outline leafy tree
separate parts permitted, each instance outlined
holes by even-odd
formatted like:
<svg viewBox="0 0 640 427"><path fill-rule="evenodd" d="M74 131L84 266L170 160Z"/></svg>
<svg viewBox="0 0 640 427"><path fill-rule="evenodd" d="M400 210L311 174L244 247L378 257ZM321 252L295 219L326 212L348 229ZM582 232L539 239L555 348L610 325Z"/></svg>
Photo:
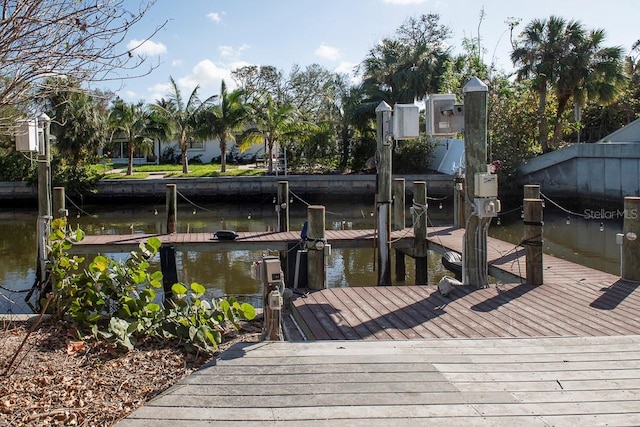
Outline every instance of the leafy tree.
<svg viewBox="0 0 640 427"><path fill-rule="evenodd" d="M241 131L248 117L249 109L242 101L243 91L238 89L228 93L226 83L222 80L219 98L219 103L213 106L205 111L206 119L211 127L211 135L218 138L221 154L221 172L226 172L226 163L227 141L231 140L235 142L235 133Z"/></svg>
<svg viewBox="0 0 640 427"><path fill-rule="evenodd" d="M596 30L588 33L579 21L567 21L560 17L552 16L548 19L535 19L525 27L511 54L512 62L518 67L517 78L521 81L526 78L531 78L534 90L538 95L539 141L543 152L548 152L551 148L549 144L549 121L547 117L547 97L551 89L556 97L555 116L553 120L553 144L557 145L561 137L563 115L572 101L581 106L589 96L606 102L613 98L622 79L620 64L621 51L617 48L605 48L601 46L604 36L603 30Z"/></svg>
<svg viewBox="0 0 640 427"><path fill-rule="evenodd" d="M173 130L173 137L175 137L181 150L182 166L182 173L188 173L188 149L190 144L195 141L204 141L206 138L208 125L205 118L204 111L215 97L209 98L203 102L198 97L199 86L195 87L185 102L182 93L173 77L170 77L171 92L165 105L157 104L152 105L153 109L167 120L169 128Z"/></svg>
<svg viewBox="0 0 640 427"><path fill-rule="evenodd" d="M141 0L131 11L127 7L131 4L124 0L106 0L98 2L91 0L34 0L30 1L6 0L0 3L0 20L2 35L0 39L0 76L4 77L0 83L0 108L7 106L31 106L35 96L45 98L57 90L56 85L50 86L48 76L65 76L74 81L81 81L87 84L103 81L109 78L127 78L130 73L138 75L147 73L154 68L153 64L146 70L141 69L146 60L126 48L123 43L129 31L139 23L153 4L155 0ZM17 117L5 117L5 124L12 124ZM150 37L162 27L164 23L151 32Z"/></svg>
<svg viewBox="0 0 640 427"><path fill-rule="evenodd" d="M253 110L252 119L254 123L252 127L243 133L242 140L242 148L262 143L264 142L266 146L266 154L268 158L268 173L273 173L273 150L277 143L281 142L291 136L300 132L296 125L297 111L289 104L278 106L273 98L269 95L265 95L261 98L256 100L253 106Z"/></svg>
<svg viewBox="0 0 640 427"><path fill-rule="evenodd" d="M283 74L273 66L258 66L252 65L250 66L244 66L236 69L231 73L234 80L243 91L244 95L244 100L248 102L265 94L269 94L275 99L281 102L283 99L282 93L283 79Z"/></svg>
<svg viewBox="0 0 640 427"><path fill-rule="evenodd" d="M55 136L55 150L68 165L75 168L85 163L91 163L95 161L98 151L105 143L107 131L106 126L106 110L100 100L101 94L93 94L81 88L80 82L75 82L65 78L51 78L47 84L51 89L45 101L47 114L52 118L51 127L51 134Z"/></svg>
<svg viewBox="0 0 640 427"><path fill-rule="evenodd" d="M133 175L133 159L136 148L141 149L146 152L152 147L153 141L151 137L150 127L151 123L151 114L145 107L143 103L127 103L120 99L117 99L113 107L109 116L109 124L112 130L112 140L114 136L122 136L126 139L128 147L127 153L128 159L127 175Z"/></svg>
<svg viewBox="0 0 640 427"><path fill-rule="evenodd" d="M422 99L426 94L436 92L441 86L446 63L450 56L449 49L444 43L450 32L448 28L439 24L439 15L435 14L423 15L419 19L411 18L397 30L395 38L386 38L369 51L368 55L359 67L363 75L363 86L372 99L372 104L376 105L383 100L392 105L396 103L411 103L416 99Z"/></svg>

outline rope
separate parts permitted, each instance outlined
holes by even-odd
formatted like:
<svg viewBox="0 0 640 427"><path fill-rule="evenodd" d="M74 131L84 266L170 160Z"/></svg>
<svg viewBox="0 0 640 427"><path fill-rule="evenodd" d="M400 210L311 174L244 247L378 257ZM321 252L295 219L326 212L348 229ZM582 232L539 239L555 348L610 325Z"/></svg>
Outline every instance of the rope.
<svg viewBox="0 0 640 427"><path fill-rule="evenodd" d="M196 204L190 200L180 192L181 191L176 190L177 194L181 197L188 203L194 207L200 209L200 210L215 214L216 212L210 210L201 206Z"/></svg>
<svg viewBox="0 0 640 427"><path fill-rule="evenodd" d="M543 198L551 203L555 206L563 211L568 214L580 217L585 218L584 214L577 213L563 207L549 198L544 194L541 191L540 194Z"/></svg>
<svg viewBox="0 0 640 427"><path fill-rule="evenodd" d="M89 213L77 205L69 196L65 195L65 199L69 201L77 210L85 215L86 215L93 218L97 217L97 215L93 215Z"/></svg>

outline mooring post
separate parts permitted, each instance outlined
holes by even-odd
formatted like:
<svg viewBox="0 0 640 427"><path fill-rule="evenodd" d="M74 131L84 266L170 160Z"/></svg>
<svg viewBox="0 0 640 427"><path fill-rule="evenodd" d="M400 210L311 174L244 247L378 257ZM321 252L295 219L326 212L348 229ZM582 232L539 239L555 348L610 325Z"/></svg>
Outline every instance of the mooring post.
<svg viewBox="0 0 640 427"><path fill-rule="evenodd" d="M623 232L621 254L621 275L622 279L636 282L640 282L640 263L638 259L640 252L640 240L637 239L640 235L640 197L633 197L629 196L624 198L624 215Z"/></svg>
<svg viewBox="0 0 640 427"><path fill-rule="evenodd" d="M453 224L454 228L463 228L465 225L465 204L464 181L464 177L458 176L454 178L453 203L454 201L454 213Z"/></svg>
<svg viewBox="0 0 640 427"><path fill-rule="evenodd" d="M178 282L176 261L175 252L175 247L170 245L162 245L159 250L161 270L163 277L163 282L164 298L165 302L172 298L172 286Z"/></svg>
<svg viewBox="0 0 640 427"><path fill-rule="evenodd" d="M465 176L465 226L463 256L463 281L465 285L474 285L479 288L488 287L487 244L487 228L492 218L480 218L474 207L474 200L476 195L475 180L476 173L487 173L487 108L488 86L474 76L463 88L464 100Z"/></svg>
<svg viewBox="0 0 640 427"><path fill-rule="evenodd" d="M404 229L406 224L405 213L405 178L395 178L392 185L393 191L393 217L392 229L395 231ZM397 249L395 251L395 260L396 282L404 282L406 278L406 262L405 253Z"/></svg>
<svg viewBox="0 0 640 427"><path fill-rule="evenodd" d="M307 207L308 225L308 230L306 246L308 251L307 258L308 284L308 288L312 290L325 289L325 206L311 205Z"/></svg>
<svg viewBox="0 0 640 427"><path fill-rule="evenodd" d="M65 188L63 187L53 187L53 214L54 218L63 218L67 217L68 213L66 209Z"/></svg>
<svg viewBox="0 0 640 427"><path fill-rule="evenodd" d="M278 213L278 230L276 231L282 232L289 231L289 185L288 181L278 181L278 185L277 202L276 209Z"/></svg>
<svg viewBox="0 0 640 427"><path fill-rule="evenodd" d="M524 224L524 242L526 262L526 283L532 285L539 285L543 284L543 202L541 199L523 198Z"/></svg>
<svg viewBox="0 0 640 427"><path fill-rule="evenodd" d="M427 229L427 186L425 181L417 181L413 183L414 192L413 207L414 248L415 270L415 285L424 285L428 284Z"/></svg>
<svg viewBox="0 0 640 427"><path fill-rule="evenodd" d="M392 145L393 141L391 125L392 115L392 109L386 102L382 101L375 110L377 121L377 149L376 156L377 178L376 207L378 226L378 286L391 286L391 214L392 192L391 188L392 174Z"/></svg>
<svg viewBox="0 0 640 427"><path fill-rule="evenodd" d="M166 201L167 223L167 228L166 233L171 234L176 232L177 220L177 189L176 184L166 184Z"/></svg>
<svg viewBox="0 0 640 427"><path fill-rule="evenodd" d="M524 185L524 192L523 190L524 195L523 199L540 199L540 185Z"/></svg>

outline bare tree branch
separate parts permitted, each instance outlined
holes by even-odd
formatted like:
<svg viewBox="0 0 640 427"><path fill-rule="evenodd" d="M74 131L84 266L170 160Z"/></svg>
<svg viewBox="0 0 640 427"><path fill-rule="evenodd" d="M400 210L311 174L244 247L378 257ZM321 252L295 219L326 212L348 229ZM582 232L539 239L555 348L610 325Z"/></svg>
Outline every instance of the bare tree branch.
<svg viewBox="0 0 640 427"><path fill-rule="evenodd" d="M146 57L136 55L128 50L124 42L133 26L139 23L156 0L140 0L138 10L129 10L134 3L123 0L3 0L0 7L0 108L17 107L24 111L35 105L38 98L46 97L53 88L47 87L47 76L65 76L88 85L111 80L118 80L146 75L158 65L149 64ZM152 37L164 26L166 22L157 27L147 36L146 40Z"/></svg>

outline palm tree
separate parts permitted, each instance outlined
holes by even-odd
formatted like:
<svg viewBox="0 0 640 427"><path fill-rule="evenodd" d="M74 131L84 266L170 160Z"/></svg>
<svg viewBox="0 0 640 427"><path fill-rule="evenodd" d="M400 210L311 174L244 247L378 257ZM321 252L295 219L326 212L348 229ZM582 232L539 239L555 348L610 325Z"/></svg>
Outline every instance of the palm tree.
<svg viewBox="0 0 640 427"><path fill-rule="evenodd" d="M203 112L215 97L211 97L203 102L198 97L199 85L194 88L186 102L184 100L181 92L173 77L170 77L171 92L168 101L165 105L153 104L152 109L165 117L173 130L173 135L176 139L181 150L182 170L184 174L188 173L188 149L190 144L195 141L204 141L206 138L206 134L203 130L207 125Z"/></svg>
<svg viewBox="0 0 640 427"><path fill-rule="evenodd" d="M296 124L295 120L297 116L296 110L289 104L278 106L271 96L266 95L262 97L259 103L253 106L252 119L255 125L243 134L241 149L264 142L266 145L266 154L268 157L268 173L273 173L273 150L277 143L282 143L284 139L295 134L300 132L300 128Z"/></svg>
<svg viewBox="0 0 640 427"><path fill-rule="evenodd" d="M126 175L133 175L133 160L135 149L139 148L146 151L152 146L153 141L150 135L149 129L150 123L150 112L144 108L142 103L132 104L127 103L120 99L117 99L109 115L109 125L112 131L111 139L115 135L122 135L127 140L128 146L128 165Z"/></svg>
<svg viewBox="0 0 640 427"><path fill-rule="evenodd" d="M561 17L552 16L548 19L535 19L526 26L520 37L520 45L516 44L511 54L511 59L514 65L519 67L516 74L518 80L531 79L533 89L539 96L538 110L539 128L539 141L543 152L549 152L548 138L549 134L549 125L546 113L547 98L550 87L556 83L558 78L558 64L560 60L566 57L567 41L566 32L573 33L570 29L574 29L575 25L573 21L569 23Z"/></svg>
<svg viewBox="0 0 640 427"><path fill-rule="evenodd" d="M623 69L623 53L621 47L601 47L605 37L604 30L599 29L592 31L576 42L567 58L562 62L555 88L556 98L556 113L554 121L554 130L552 142L557 145L562 137L562 118L572 99L574 105L580 108L586 104L588 100L607 103L614 100L626 79Z"/></svg>
<svg viewBox="0 0 640 427"><path fill-rule="evenodd" d="M207 121L211 127L211 133L213 137L219 139L219 143L221 155L221 172L226 172L226 163L227 141L235 141L235 133L241 130L248 116L249 111L247 107L242 101L243 91L238 89L228 93L226 83L222 79L219 100L219 104L215 105L207 110L205 114Z"/></svg>

